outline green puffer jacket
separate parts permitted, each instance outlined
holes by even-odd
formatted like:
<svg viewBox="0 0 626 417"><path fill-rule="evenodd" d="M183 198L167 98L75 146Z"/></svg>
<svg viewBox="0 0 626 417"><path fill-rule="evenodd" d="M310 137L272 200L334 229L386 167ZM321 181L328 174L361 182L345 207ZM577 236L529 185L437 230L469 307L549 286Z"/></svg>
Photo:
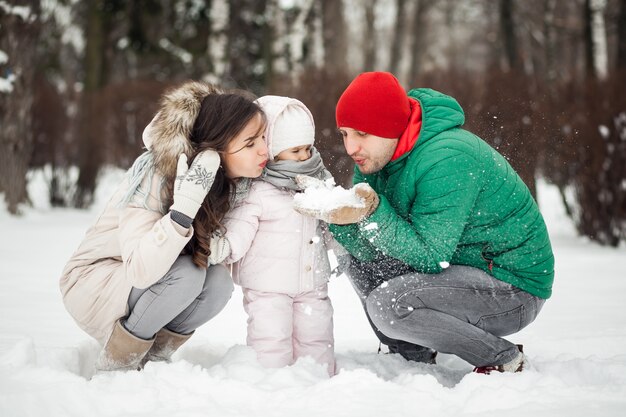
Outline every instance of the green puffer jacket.
<svg viewBox="0 0 626 417"><path fill-rule="evenodd" d="M332 234L352 255L363 261L372 261L380 253L400 260L422 273L436 274L449 264L470 266L481 269L504 281L541 298L550 298L554 274L554 259L545 223L527 187L505 159L484 141L460 127L464 122L464 113L455 99L430 89L414 89L407 94L421 103L422 125L418 140L410 152L389 163L379 172L365 176L355 167L354 183L368 182L379 195L381 204L370 216L360 223L342 226L331 225Z"/></svg>

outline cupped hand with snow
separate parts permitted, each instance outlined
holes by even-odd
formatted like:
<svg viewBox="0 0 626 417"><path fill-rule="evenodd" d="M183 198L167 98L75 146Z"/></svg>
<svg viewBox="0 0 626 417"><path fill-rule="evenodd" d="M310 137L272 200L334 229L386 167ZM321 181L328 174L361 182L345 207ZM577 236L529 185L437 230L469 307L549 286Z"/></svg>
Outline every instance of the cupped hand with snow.
<svg viewBox="0 0 626 417"><path fill-rule="evenodd" d="M328 223L342 225L356 223L367 217L378 207L379 201L379 197L372 187L365 183L360 183L347 190L339 186L338 187L330 188L311 182L312 185L306 188L304 193L298 194L294 197L294 209L301 214L319 219Z"/></svg>

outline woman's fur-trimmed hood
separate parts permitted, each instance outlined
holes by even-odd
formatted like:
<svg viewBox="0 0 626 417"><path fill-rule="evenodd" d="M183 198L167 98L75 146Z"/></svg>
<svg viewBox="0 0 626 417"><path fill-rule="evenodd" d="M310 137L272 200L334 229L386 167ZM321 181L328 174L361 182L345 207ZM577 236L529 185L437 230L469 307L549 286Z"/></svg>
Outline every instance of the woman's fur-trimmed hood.
<svg viewBox="0 0 626 417"><path fill-rule="evenodd" d="M158 172L166 178L171 179L176 177L177 162L180 154L185 153L190 160L193 155L194 147L190 140L190 135L200 110L203 99L209 94L223 94L222 90L212 84L194 81L189 81L173 89L169 90L162 96L157 114L144 130L142 137L145 147L153 154L155 166Z"/></svg>

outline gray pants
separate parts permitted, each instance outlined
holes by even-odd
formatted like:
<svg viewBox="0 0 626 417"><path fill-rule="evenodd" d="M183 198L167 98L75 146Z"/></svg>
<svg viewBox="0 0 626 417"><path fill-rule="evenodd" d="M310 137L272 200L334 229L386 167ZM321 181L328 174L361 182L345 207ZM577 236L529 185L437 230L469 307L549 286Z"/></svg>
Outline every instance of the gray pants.
<svg viewBox="0 0 626 417"><path fill-rule="evenodd" d="M197 267L192 261L190 256L179 256L165 276L151 286L145 289L133 288L128 299L129 315L124 322L124 327L135 336L144 339L150 339L163 327L180 334L188 334L217 315L224 308L231 296L234 288L229 272L223 265L217 265L211 266L207 269Z"/></svg>
<svg viewBox="0 0 626 417"><path fill-rule="evenodd" d="M441 352L457 355L474 366L500 365L513 359L518 353L517 346L501 337L518 332L532 322L540 311L545 301L507 283L498 280L481 270L465 266L451 266L439 274L433 275L405 271L396 263L392 262L388 265L384 263L375 267L376 273L364 274L363 263L357 268L352 266L346 271L353 285L363 300L367 315L375 329L388 338L434 349ZM393 275L399 272L403 275Z"/></svg>

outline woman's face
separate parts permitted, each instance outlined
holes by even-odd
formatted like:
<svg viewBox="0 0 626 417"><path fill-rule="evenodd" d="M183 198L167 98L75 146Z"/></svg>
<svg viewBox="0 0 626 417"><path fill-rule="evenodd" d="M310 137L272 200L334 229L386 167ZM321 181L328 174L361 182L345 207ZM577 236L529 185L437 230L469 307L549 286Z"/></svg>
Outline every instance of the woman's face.
<svg viewBox="0 0 626 417"><path fill-rule="evenodd" d="M260 176L267 162L268 156L268 150L262 135L265 130L265 125L264 120L261 114L256 114L239 134L232 139L223 154L222 160L225 171L227 177L233 179L245 177L250 178L255 178Z"/></svg>

